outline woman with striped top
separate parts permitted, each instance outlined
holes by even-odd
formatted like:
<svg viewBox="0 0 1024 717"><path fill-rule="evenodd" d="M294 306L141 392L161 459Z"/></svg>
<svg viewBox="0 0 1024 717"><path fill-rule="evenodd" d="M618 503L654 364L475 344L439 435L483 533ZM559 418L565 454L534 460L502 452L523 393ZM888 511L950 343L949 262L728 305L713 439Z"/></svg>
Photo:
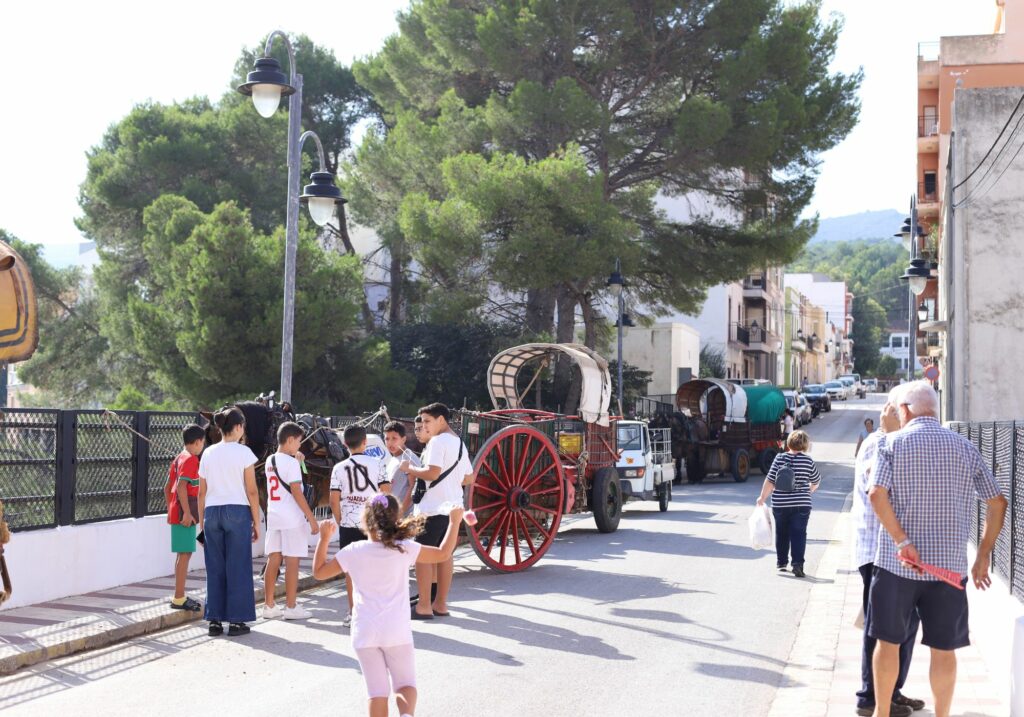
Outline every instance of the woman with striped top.
<svg viewBox="0 0 1024 717"><path fill-rule="evenodd" d="M808 522L812 507L811 494L817 490L820 484L820 476L816 464L806 453L811 443L806 432L798 430L790 434L786 440L787 452L777 455L766 478L756 505L761 506L771 496L776 533L777 569L780 574L786 572L792 551L792 564L794 577L805 578L804 565ZM776 489L776 482L791 483L792 489Z"/></svg>

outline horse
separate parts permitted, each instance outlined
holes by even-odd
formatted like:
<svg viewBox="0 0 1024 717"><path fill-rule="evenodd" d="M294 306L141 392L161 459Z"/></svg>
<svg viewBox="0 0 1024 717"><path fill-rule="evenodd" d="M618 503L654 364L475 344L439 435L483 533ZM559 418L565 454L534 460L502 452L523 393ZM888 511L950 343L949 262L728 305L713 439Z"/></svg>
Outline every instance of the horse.
<svg viewBox="0 0 1024 717"><path fill-rule="evenodd" d="M703 453L700 443L708 440L710 433L707 423L701 418L690 417L678 411L667 413L659 413L652 418L649 425L653 428L671 428L672 455L676 465L676 484L681 482L683 473L682 468L685 463L687 481L692 484L702 482L705 476Z"/></svg>

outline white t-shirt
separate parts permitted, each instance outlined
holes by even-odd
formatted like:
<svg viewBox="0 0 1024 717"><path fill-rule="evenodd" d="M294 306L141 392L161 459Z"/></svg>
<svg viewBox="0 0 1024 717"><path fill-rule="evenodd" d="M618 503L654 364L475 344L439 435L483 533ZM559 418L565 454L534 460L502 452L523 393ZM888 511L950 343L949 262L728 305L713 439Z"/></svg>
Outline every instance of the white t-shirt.
<svg viewBox="0 0 1024 717"><path fill-rule="evenodd" d="M362 513L365 503L378 494L380 485L388 482L384 460L364 454L354 454L333 468L330 485L330 490L340 492L341 527L360 528Z"/></svg>
<svg viewBox="0 0 1024 717"><path fill-rule="evenodd" d="M439 509L446 504L463 506L463 490L462 483L466 475L474 472L467 449L462 445L462 455L458 465L440 484L428 488L421 501L415 506L415 513L429 516L447 513ZM420 459L424 467L431 466L440 467L442 472L451 468L458 458L460 446L462 442L460 438L451 433L446 432L430 439Z"/></svg>
<svg viewBox="0 0 1024 717"><path fill-rule="evenodd" d="M377 541L368 540L352 543L335 555L335 559L344 571L351 575L354 586L354 605L350 639L354 649L373 647L389 647L413 643L408 591L409 569L416 563L421 546L413 540L403 540L396 542L405 552L386 547Z"/></svg>
<svg viewBox="0 0 1024 717"><path fill-rule="evenodd" d="M210 507L226 505L250 505L245 489L244 474L245 469L256 464L257 458L248 446L235 442L221 442L212 445L203 452L200 461L199 476L207 482L205 506Z"/></svg>
<svg viewBox="0 0 1024 717"><path fill-rule="evenodd" d="M792 417L787 415L784 419L784 429L787 434L793 431L794 422Z"/></svg>
<svg viewBox="0 0 1024 717"><path fill-rule="evenodd" d="M265 462L267 493L267 529L288 529L302 526L307 523L306 517L296 501L291 491L291 485L297 483L302 488L301 465L296 458L284 453L278 452ZM276 463L277 473L274 469Z"/></svg>

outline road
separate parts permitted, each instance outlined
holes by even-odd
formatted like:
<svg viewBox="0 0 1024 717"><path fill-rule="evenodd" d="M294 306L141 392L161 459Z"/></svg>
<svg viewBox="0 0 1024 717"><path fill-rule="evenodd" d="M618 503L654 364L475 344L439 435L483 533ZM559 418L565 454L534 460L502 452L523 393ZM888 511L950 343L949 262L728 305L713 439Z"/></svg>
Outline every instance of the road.
<svg viewBox="0 0 1024 717"><path fill-rule="evenodd" d="M864 417L877 416L881 396L841 404L807 428L824 478L810 522L806 580L775 574L774 553L748 548L746 523L762 481L756 471L745 485L717 478L698 486L676 486L669 512L659 513L655 502L630 504L616 534L599 535L591 518L580 516L564 521L557 542L539 564L523 574L504 575L485 569L471 553L458 552L451 618L415 624L421 716L468 713L505 717L579 715L765 715L781 679L818 561L851 489L853 448ZM10 715L70 715L88 706L107 715L178 715L191 712L256 715L334 712L345 716L364 714L364 686L346 636L340 627L344 597L335 583L302 597L316 617L306 623L259 622L250 636L235 640L207 638L203 622L105 649L37 665L0 681L0 708Z"/></svg>

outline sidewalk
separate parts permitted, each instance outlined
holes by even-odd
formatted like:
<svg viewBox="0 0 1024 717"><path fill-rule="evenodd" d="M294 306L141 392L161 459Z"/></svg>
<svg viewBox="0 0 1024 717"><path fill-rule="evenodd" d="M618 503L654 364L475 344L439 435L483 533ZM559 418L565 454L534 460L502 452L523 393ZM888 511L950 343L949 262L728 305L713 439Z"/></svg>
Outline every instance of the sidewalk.
<svg viewBox="0 0 1024 717"><path fill-rule="evenodd" d="M861 607L863 585L858 571L850 569L850 512L840 514L831 540L813 577L815 581L779 689L769 712L769 717L849 717L855 714L855 693L860 687L860 663L862 631L854 625ZM992 675L977 642L957 652L958 674L952 714L967 717L1005 717L1010 714L1009 703L1008 675ZM933 701L928 679L929 649L917 644L904 694L926 701L926 708L914 715L921 717L933 715ZM983 621L986 596L970 586L972 642L978 622Z"/></svg>
<svg viewBox="0 0 1024 717"><path fill-rule="evenodd" d="M147 581L0 612L0 675L9 674L22 667L69 654L100 647L181 624L202 619L202 613L170 609L169 603L174 587L173 575ZM186 584L186 594L203 602L205 598L205 570L190 572ZM312 576L312 547L308 556L300 561L299 590L307 589L319 583ZM253 559L256 603L262 603L265 594L259 576L267 558L259 557ZM284 595L283 575L279 578L276 594Z"/></svg>

